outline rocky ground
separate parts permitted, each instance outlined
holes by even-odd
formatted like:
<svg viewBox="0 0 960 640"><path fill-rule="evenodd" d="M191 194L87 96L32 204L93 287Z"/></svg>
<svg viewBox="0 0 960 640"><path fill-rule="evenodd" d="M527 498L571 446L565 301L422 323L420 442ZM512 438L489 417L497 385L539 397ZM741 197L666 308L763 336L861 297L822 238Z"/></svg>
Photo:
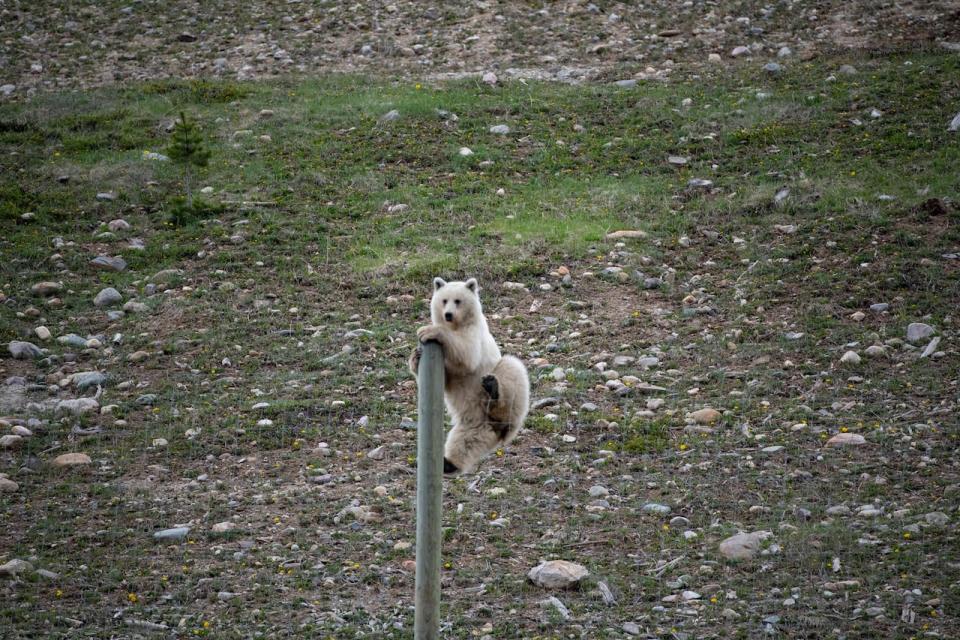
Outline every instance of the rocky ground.
<svg viewBox="0 0 960 640"><path fill-rule="evenodd" d="M0 619L9 637L412 637L416 396L405 362L427 310L431 277L478 276L490 324L504 351L521 356L531 373L534 405L522 435L471 475L445 482L442 628L453 638L952 638L960 632L956 520L960 517L957 314L960 291L959 62L952 46L957 3L684 4L420 5L164 5L141 3L71 7L4 5L0 124ZM223 208L186 222L171 215L186 174L168 158L171 128L182 111L200 124L213 159L193 176L195 191ZM315 70L359 70L382 75L309 77ZM598 83L542 84L537 76Z"/></svg>
<svg viewBox="0 0 960 640"><path fill-rule="evenodd" d="M709 65L711 53L725 59L771 55L785 47L807 58L839 50L900 50L927 47L960 48L960 3L955 0L788 2L653 2L637 3L568 1L543 3L481 1L471 2L278 2L252 3L220 0L213 2L107 2L103 3L7 2L0 9L0 81L4 94L29 95L37 90L77 88L168 78L225 78L241 80L336 71L363 72L422 78L497 71L506 76L548 78L570 81L594 80L627 70L641 77L665 77L675 65Z"/></svg>

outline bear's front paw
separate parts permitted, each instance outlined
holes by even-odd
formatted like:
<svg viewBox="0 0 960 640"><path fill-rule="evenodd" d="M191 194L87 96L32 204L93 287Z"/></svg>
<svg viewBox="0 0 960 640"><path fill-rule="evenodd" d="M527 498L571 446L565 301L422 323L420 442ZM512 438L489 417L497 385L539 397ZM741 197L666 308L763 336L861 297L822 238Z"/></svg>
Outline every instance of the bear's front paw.
<svg viewBox="0 0 960 640"><path fill-rule="evenodd" d="M418 339L422 344L430 341L434 341L442 344L442 340L443 330L439 327L432 325L429 325L418 328L417 332Z"/></svg>

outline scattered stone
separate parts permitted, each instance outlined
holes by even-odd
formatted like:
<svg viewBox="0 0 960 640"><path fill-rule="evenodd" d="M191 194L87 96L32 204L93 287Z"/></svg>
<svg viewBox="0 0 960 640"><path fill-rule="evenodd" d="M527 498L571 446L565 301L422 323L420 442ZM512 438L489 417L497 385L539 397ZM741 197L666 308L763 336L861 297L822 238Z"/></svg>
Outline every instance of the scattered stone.
<svg viewBox="0 0 960 640"><path fill-rule="evenodd" d="M657 515L667 515L672 511L670 506L657 503L647 503L642 506L641 510L646 513Z"/></svg>
<svg viewBox="0 0 960 640"><path fill-rule="evenodd" d="M367 458L377 461L381 461L386 457L386 453L387 449L386 445L381 445L371 450L366 454Z"/></svg>
<svg viewBox="0 0 960 640"><path fill-rule="evenodd" d="M614 606L617 602L616 598L606 582L602 581L598 581L597 586L598 590L600 593L604 603L608 606Z"/></svg>
<svg viewBox="0 0 960 640"><path fill-rule="evenodd" d="M865 354L870 357L884 357L886 354L886 350L883 346L879 345L871 345L865 350Z"/></svg>
<svg viewBox="0 0 960 640"><path fill-rule="evenodd" d="M954 117L948 127L948 131L953 132L960 130L960 111Z"/></svg>
<svg viewBox="0 0 960 640"><path fill-rule="evenodd" d="M794 53L789 47L783 46L778 50L777 54L778 58L785 58L790 56Z"/></svg>
<svg viewBox="0 0 960 640"><path fill-rule="evenodd" d="M458 154L462 157L468 157L474 155L474 153L470 148L466 147L462 147L458 150Z"/></svg>
<svg viewBox="0 0 960 640"><path fill-rule="evenodd" d="M623 80L618 80L613 83L618 87L623 88L632 88L636 87L637 83L637 79L621 79Z"/></svg>
<svg viewBox="0 0 960 640"><path fill-rule="evenodd" d="M19 447L23 439L21 435L9 434L7 435L0 436L0 450L11 449Z"/></svg>
<svg viewBox="0 0 960 640"><path fill-rule="evenodd" d="M851 350L844 353L840 360L841 364L857 365L861 363L861 359L859 355L855 352Z"/></svg>
<svg viewBox="0 0 960 640"><path fill-rule="evenodd" d="M510 133L510 129L508 125L504 124L498 124L490 127L489 132L492 134L505 135Z"/></svg>
<svg viewBox="0 0 960 640"><path fill-rule="evenodd" d="M743 46L736 46L731 52L731 57L735 58L746 55L750 55L750 51L749 47Z"/></svg>
<svg viewBox="0 0 960 640"><path fill-rule="evenodd" d="M930 341L921 354L919 358L926 358L934 354L936 351L941 339L938 335Z"/></svg>
<svg viewBox="0 0 960 640"><path fill-rule="evenodd" d="M57 467L65 467L82 466L92 464L92 460L87 454L81 453L67 453L56 457L53 462Z"/></svg>
<svg viewBox="0 0 960 640"><path fill-rule="evenodd" d="M225 533L236 529L236 524L231 521L225 521L214 524L211 528L211 531L215 533Z"/></svg>
<svg viewBox="0 0 960 640"><path fill-rule="evenodd" d="M915 322L908 325L906 335L907 340L912 343L918 342L933 336L935 332L934 328L928 324Z"/></svg>
<svg viewBox="0 0 960 640"><path fill-rule="evenodd" d="M15 492L19 490L19 485L15 482L4 477L0 477L0 493L11 493Z"/></svg>
<svg viewBox="0 0 960 640"><path fill-rule="evenodd" d="M100 407L98 400L95 398L85 397L81 398L62 400L57 403L56 410L62 413L70 413L76 415L83 415L89 413L95 413L99 411Z"/></svg>
<svg viewBox="0 0 960 640"><path fill-rule="evenodd" d="M636 623L632 622L627 622L622 625L623 631L630 636L639 636L641 632L640 627Z"/></svg>
<svg viewBox="0 0 960 640"><path fill-rule="evenodd" d="M851 445L853 446L862 445L866 443L865 439L861 434L847 432L845 433L839 433L830 438L825 444L827 446L835 447Z"/></svg>
<svg viewBox="0 0 960 640"><path fill-rule="evenodd" d="M117 195L112 192L101 192L96 194L96 200L101 201L114 201L117 199Z"/></svg>
<svg viewBox="0 0 960 640"><path fill-rule="evenodd" d="M764 65L763 69L769 73L776 74L780 73L782 71L782 67L779 63L771 62Z"/></svg>
<svg viewBox="0 0 960 640"><path fill-rule="evenodd" d="M950 519L948 515L942 512L931 512L924 515L924 519L929 525L938 526L945 526L949 523Z"/></svg>
<svg viewBox="0 0 960 640"><path fill-rule="evenodd" d="M528 578L538 586L546 588L567 588L577 584L589 575L589 571L582 565L564 560L553 560L541 564L529 571Z"/></svg>
<svg viewBox="0 0 960 640"><path fill-rule="evenodd" d="M8 346L8 351L14 359L23 359L21 360L36 359L42 357L43 353L41 349L32 343L23 341L11 341Z"/></svg>
<svg viewBox="0 0 960 640"><path fill-rule="evenodd" d="M30 562L20 559L14 558L0 566L0 576L16 577L18 575L22 573L29 573L33 571L33 566Z"/></svg>
<svg viewBox="0 0 960 640"><path fill-rule="evenodd" d="M190 531L190 527L176 527L159 531L158 531L153 534L153 538L157 541L165 542L166 541L179 541L185 539Z"/></svg>
<svg viewBox="0 0 960 640"><path fill-rule="evenodd" d="M394 121L400 118L400 112L395 109L387 112L387 113L380 117L379 122L389 122Z"/></svg>
<svg viewBox="0 0 960 640"><path fill-rule="evenodd" d="M96 307L101 307L110 306L120 302L122 298L121 294L116 289L111 287L107 287L100 291L95 297L93 302Z"/></svg>
<svg viewBox="0 0 960 640"><path fill-rule="evenodd" d="M62 283L44 281L34 284L31 288L32 293L37 296L46 297L59 292L63 289Z"/></svg>
<svg viewBox="0 0 960 640"><path fill-rule="evenodd" d="M678 156L672 155L668 157L668 164L675 166L684 166L688 164L689 158L682 156Z"/></svg>
<svg viewBox="0 0 960 640"><path fill-rule="evenodd" d="M45 326L39 326L34 329L35 334L40 340L45 341L50 340L52 336L50 330Z"/></svg>
<svg viewBox="0 0 960 640"><path fill-rule="evenodd" d="M687 186L690 188L697 188L708 189L712 187L714 183L710 179L697 178L693 178L688 181Z"/></svg>
<svg viewBox="0 0 960 640"><path fill-rule="evenodd" d="M730 537L722 541L719 546L719 551L725 558L738 561L751 559L759 553L761 543L773 534L768 531L756 531L749 533L740 533Z"/></svg>
<svg viewBox="0 0 960 640"><path fill-rule="evenodd" d="M146 351L142 350L137 351L129 354L126 359L130 362L135 363L141 362L146 359L150 357L150 353Z"/></svg>
<svg viewBox="0 0 960 640"><path fill-rule="evenodd" d="M148 312L149 307L145 303L135 300L129 300L124 304L122 308L124 312L131 313L135 313L139 314Z"/></svg>
<svg viewBox="0 0 960 640"><path fill-rule="evenodd" d="M126 269L127 265L126 261L122 257L118 256L111 257L101 255L93 259L90 263L90 265L97 269L120 272Z"/></svg>
<svg viewBox="0 0 960 640"><path fill-rule="evenodd" d="M856 68L848 64L844 64L839 67L837 71L839 74L846 75L855 75L858 73Z"/></svg>
<svg viewBox="0 0 960 640"><path fill-rule="evenodd" d="M709 425L715 423L722 415L720 412L712 408L704 408L690 413L690 417L698 424Z"/></svg>
<svg viewBox="0 0 960 640"><path fill-rule="evenodd" d="M647 233L640 230L618 230L605 235L606 240L636 239L643 239L647 237Z"/></svg>
<svg viewBox="0 0 960 640"><path fill-rule="evenodd" d="M498 80L497 75L493 72L487 72L481 78L482 82L492 86L497 84Z"/></svg>
<svg viewBox="0 0 960 640"><path fill-rule="evenodd" d="M105 374L95 371L77 372L71 376L71 383L75 386L78 391L83 391L87 389L104 386L109 378Z"/></svg>
<svg viewBox="0 0 960 640"><path fill-rule="evenodd" d="M585 402L580 407L580 411L589 412L595 412L600 408L596 404L589 402Z"/></svg>
<svg viewBox="0 0 960 640"><path fill-rule="evenodd" d="M604 498L609 495L609 491L607 488L600 485L595 485L590 487L589 491L589 495L594 498Z"/></svg>
<svg viewBox="0 0 960 640"><path fill-rule="evenodd" d="M565 621L569 619L570 613L566 606L557 598L553 595L548 598L540 601L539 603L541 607L547 610L553 609Z"/></svg>

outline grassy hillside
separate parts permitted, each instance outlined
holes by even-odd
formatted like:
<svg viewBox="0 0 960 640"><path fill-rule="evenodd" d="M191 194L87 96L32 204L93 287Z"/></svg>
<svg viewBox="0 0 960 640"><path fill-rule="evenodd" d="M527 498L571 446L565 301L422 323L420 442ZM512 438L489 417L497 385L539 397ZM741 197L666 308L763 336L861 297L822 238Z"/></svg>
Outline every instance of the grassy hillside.
<svg viewBox="0 0 960 640"><path fill-rule="evenodd" d="M0 468L19 488L0 495L0 564L17 557L58 576L29 573L0 582L0 618L15 637L273 637L295 631L311 637L411 637L416 389L404 366L427 311L431 277L478 277L491 326L503 349L526 360L538 405L519 439L471 476L446 482L443 613L446 637L762 637L950 637L960 633L955 522L959 516L957 303L960 298L960 142L946 127L960 106L960 63L955 55L922 54L787 62L777 74L750 63L624 87L464 81L435 84L339 76L257 82L167 81L41 96L0 107L0 340L28 340L47 351L37 361L2 359L0 395L0 417L33 433L0 452ZM214 155L195 183L225 210L182 226L170 222L171 201L183 192L181 168L148 154L164 153L180 111L199 123ZM552 557L582 562L592 573L579 590L551 594L526 581L528 569ZM61 415L49 402L81 396L72 373L104 372L103 414ZM771 531L756 559L734 564L718 553L718 542L738 531ZM110 318L92 299L105 286L142 305ZM906 342L907 325L926 322L942 340L921 358L931 338ZM67 451L87 453L92 464L65 470L52 461ZM128 266L118 273L90 266L96 255L122 256ZM154 542L154 531L189 525L182 541ZM63 283L53 302L30 291L41 280ZM835 447L824 444L840 432L863 435L863 445ZM569 621L538 603L553 594L571 611ZM608 239L619 230L643 231L643 237ZM600 581L616 596L608 605L597 592ZM650 502L669 506L670 514L651 513Z"/></svg>

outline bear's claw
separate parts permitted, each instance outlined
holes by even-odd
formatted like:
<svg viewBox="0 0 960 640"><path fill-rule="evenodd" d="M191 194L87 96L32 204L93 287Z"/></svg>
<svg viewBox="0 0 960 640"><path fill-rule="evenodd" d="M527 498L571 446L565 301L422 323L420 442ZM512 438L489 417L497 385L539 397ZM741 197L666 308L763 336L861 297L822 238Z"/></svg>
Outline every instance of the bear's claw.
<svg viewBox="0 0 960 640"><path fill-rule="evenodd" d="M459 468L451 462L444 456L444 465L443 470L444 474L452 475L459 472Z"/></svg>

